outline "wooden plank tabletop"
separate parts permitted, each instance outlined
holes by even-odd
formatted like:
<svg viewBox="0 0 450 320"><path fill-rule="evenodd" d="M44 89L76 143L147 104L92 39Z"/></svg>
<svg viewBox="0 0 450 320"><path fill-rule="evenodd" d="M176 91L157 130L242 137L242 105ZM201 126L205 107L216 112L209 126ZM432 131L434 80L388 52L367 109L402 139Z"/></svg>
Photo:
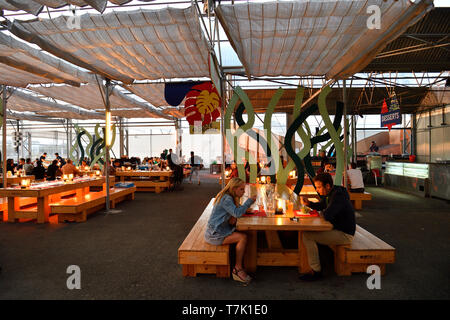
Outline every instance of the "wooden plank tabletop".
<svg viewBox="0 0 450 320"><path fill-rule="evenodd" d="M133 177L138 176L152 177L167 176L171 176L173 175L173 171L149 171L141 170L123 171L117 170L115 174L117 176Z"/></svg>
<svg viewBox="0 0 450 320"><path fill-rule="evenodd" d="M105 181L105 177L97 177L93 178L75 178L73 182L66 183L60 182L44 182L36 185L32 185L30 188L24 189L19 188L21 187L13 188L0 188L0 197L43 197L47 195L54 194L77 189L86 187L95 186L101 186Z"/></svg>
<svg viewBox="0 0 450 320"><path fill-rule="evenodd" d="M297 222L291 221L289 217L283 216L280 217L276 216L270 217L242 217L238 219L236 228L241 231L248 230L260 230L264 231L268 230L279 231L283 230L286 231L323 231L332 230L333 227L331 223L325 220L321 217L311 217L299 218Z"/></svg>
<svg viewBox="0 0 450 320"><path fill-rule="evenodd" d="M28 179L32 181L36 180L34 175L29 175L27 176L21 177L15 176L7 177L7 184L20 184L21 181L24 180ZM0 175L0 181L3 181L3 177L4 176Z"/></svg>

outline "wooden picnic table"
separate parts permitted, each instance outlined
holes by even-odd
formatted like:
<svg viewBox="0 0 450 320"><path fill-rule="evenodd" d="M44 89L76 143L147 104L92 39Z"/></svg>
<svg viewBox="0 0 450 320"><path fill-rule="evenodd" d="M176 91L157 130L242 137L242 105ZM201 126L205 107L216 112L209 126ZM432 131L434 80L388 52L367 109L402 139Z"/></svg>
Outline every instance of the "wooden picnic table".
<svg viewBox="0 0 450 320"><path fill-rule="evenodd" d="M298 221L292 221L290 218L294 217L294 210L300 209L300 199L290 188L278 185L274 196L288 200L293 204L287 206L286 211L283 215L268 214L265 216L247 216L239 218L237 222L237 230L246 232L248 236L244 263L247 270L251 272L255 272L258 265L261 266L297 266L300 273L306 273L310 271L306 250L303 244L302 236L304 231L323 231L332 230L333 226L321 216L317 217L298 217ZM253 190L247 185L243 201L252 193L257 192L257 200L250 209L258 211L257 214L260 213L259 208L260 204L264 206L264 212L267 212L267 201L274 201L263 194L268 192L260 185L254 185ZM287 249L283 248L278 235L278 231L298 231L298 249ZM258 231L265 231L268 249L258 249L257 244Z"/></svg>
<svg viewBox="0 0 450 320"><path fill-rule="evenodd" d="M154 191L158 193L165 189L170 187L171 183L170 178L174 176L174 172L171 170L167 171L167 170L150 171L142 170L117 170L115 174L117 178L120 177L120 182L131 181L136 185L137 191ZM160 178L157 180L152 180L152 178Z"/></svg>
<svg viewBox="0 0 450 320"><path fill-rule="evenodd" d="M45 182L33 184L28 188L24 189L18 187L0 188L0 197L8 197L8 222L16 222L17 219L37 219L37 223L44 223L49 222L50 207L50 203L61 199L62 194L72 191L76 191L76 196L80 198L89 193L89 187L94 186L101 186L104 191L106 187L106 179L103 177L92 177L76 178L71 182L54 181L50 182ZM36 198L37 202L36 206L31 208L21 209L21 198Z"/></svg>

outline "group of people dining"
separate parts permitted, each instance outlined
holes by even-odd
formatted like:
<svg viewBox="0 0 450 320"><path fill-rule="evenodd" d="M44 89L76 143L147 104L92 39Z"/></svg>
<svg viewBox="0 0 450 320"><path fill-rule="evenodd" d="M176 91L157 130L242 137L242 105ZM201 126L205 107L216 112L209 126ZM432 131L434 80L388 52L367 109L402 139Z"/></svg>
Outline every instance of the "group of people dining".
<svg viewBox="0 0 450 320"><path fill-rule="evenodd" d="M40 157L35 159L35 161L31 161L31 158L20 158L18 163L16 165L13 159L7 159L7 172L11 172L11 176L21 172L25 175L33 175L35 180L40 181L46 180L49 181L56 180L57 177L66 174L80 175L80 171L73 165L72 160L63 158L57 153L55 153L55 158L51 161L46 161L47 153L43 153ZM84 165L88 165L86 158L83 162Z"/></svg>

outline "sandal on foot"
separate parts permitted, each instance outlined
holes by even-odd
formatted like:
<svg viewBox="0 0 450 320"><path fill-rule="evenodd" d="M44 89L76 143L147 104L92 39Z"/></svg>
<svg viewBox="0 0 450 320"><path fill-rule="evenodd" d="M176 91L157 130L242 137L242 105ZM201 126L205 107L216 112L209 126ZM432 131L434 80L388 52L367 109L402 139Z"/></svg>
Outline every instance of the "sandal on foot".
<svg viewBox="0 0 450 320"><path fill-rule="evenodd" d="M247 275L243 269L240 269L234 268L232 273L233 279L233 280L245 283L249 283L252 279L249 275ZM247 276L242 276L245 274Z"/></svg>

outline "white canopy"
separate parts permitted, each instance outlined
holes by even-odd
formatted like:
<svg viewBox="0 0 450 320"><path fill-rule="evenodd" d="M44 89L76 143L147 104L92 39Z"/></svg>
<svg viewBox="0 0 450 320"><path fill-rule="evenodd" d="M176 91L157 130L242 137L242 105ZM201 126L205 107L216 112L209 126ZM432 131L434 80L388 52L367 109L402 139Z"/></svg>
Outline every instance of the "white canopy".
<svg viewBox="0 0 450 320"><path fill-rule="evenodd" d="M32 90L38 92L43 95L59 100L78 105L84 108L96 110L100 112L105 109L105 103L99 88L97 84L87 84L78 88L65 85L41 86L34 86L29 88ZM146 117L160 117L172 120L167 115L147 104L139 101L114 87L110 96L110 102L111 110L113 115L118 115L118 109L121 109L121 115L129 114L124 117L131 118L131 114ZM136 108L140 109L141 113L136 112Z"/></svg>
<svg viewBox="0 0 450 320"><path fill-rule="evenodd" d="M12 94L8 99L8 109L24 112L25 111L33 112L37 114L48 115L48 116L81 119L92 119L96 118L99 119L104 118L104 113L97 112L83 109L70 105L65 105L52 101L38 97L29 92L16 89L17 90L11 90Z"/></svg>
<svg viewBox="0 0 450 320"><path fill-rule="evenodd" d="M325 75L329 78L342 78L350 76L365 67L388 43L396 38L433 8L432 0L423 0L413 3L408 0L389 1L377 0L368 1L364 0L299 0L295 1L269 2L262 3L250 2L219 5L215 11L231 43L243 64L248 76L292 76ZM367 9L374 5L381 9L379 29L369 29L367 24L371 15Z"/></svg>
<svg viewBox="0 0 450 320"><path fill-rule="evenodd" d="M62 16L52 19L44 19L20 22L15 20L10 27L10 31L20 38L38 45L43 49L63 59L113 80L119 80L125 83L132 83L134 79L144 80L150 79L198 77L209 76L208 61L208 44L201 30L200 23L195 8L191 6L185 9L167 8L156 10L138 10L126 12L113 12L102 15L96 14L85 14L81 16L80 29L70 29L67 25L68 17Z"/></svg>
<svg viewBox="0 0 450 320"><path fill-rule="evenodd" d="M65 61L38 50L25 43L14 38L10 35L0 32L0 67L1 73L0 80L0 84L5 84L23 87L31 83L67 83L73 85L78 85L82 82L90 82L95 81L93 75L78 67L68 63Z"/></svg>
<svg viewBox="0 0 450 320"><path fill-rule="evenodd" d="M98 11L102 13L105 9L108 1L106 0L41 0L0 0L0 9L15 11L23 10L34 15L38 15L42 10L45 5L52 8L59 8L69 4L72 4L77 6L82 7L89 5ZM112 4L121 5L129 2L132 0L109 0ZM154 0L139 0L148 2Z"/></svg>

